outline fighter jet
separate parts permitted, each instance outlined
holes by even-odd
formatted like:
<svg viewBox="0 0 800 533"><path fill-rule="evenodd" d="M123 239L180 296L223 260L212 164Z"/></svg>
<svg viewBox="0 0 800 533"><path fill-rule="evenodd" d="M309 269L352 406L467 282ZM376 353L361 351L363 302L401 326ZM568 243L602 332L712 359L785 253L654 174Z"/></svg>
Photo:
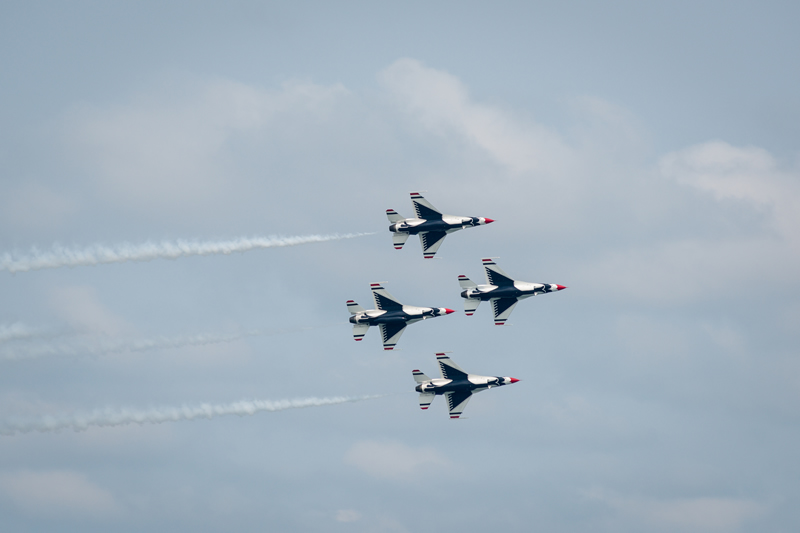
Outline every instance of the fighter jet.
<svg viewBox="0 0 800 533"><path fill-rule="evenodd" d="M447 234L466 228L493 223L493 219L480 217L464 217L443 214L418 193L412 191L410 195L417 217L407 219L398 214L394 209L387 209L387 216L390 222L389 231L393 233L392 237L395 249L401 249L410 235L419 235L423 251L423 257L427 259L433 258Z"/></svg>
<svg viewBox="0 0 800 533"><path fill-rule="evenodd" d="M347 301L347 309L352 315L349 319L350 323L354 324L353 329L354 340L361 341L368 330L370 326L379 326L383 341L384 350L392 350L395 346L407 325L423 320L453 313L453 309L441 308L419 307L404 305L391 295L377 282L370 285L377 310L366 310L351 299Z"/></svg>
<svg viewBox="0 0 800 533"><path fill-rule="evenodd" d="M467 316L472 316L479 305L481 301L491 301L494 313L495 325L504 325L518 301L533 296L562 290L568 287L555 284L532 283L515 280L509 276L491 259L482 259L487 281L487 285L478 285L463 275L458 276L459 283L462 289L461 297L465 299L465 312Z"/></svg>
<svg viewBox="0 0 800 533"><path fill-rule="evenodd" d="M424 410L428 409L436 395L444 395L447 401L451 419L459 418L466 407L467 403L473 394L492 388L518 382L517 378L507 377L483 376L466 373L444 353L435 354L441 370L442 379L431 379L419 370L412 370L413 377L418 384L415 389L420 394L419 398L420 408Z"/></svg>

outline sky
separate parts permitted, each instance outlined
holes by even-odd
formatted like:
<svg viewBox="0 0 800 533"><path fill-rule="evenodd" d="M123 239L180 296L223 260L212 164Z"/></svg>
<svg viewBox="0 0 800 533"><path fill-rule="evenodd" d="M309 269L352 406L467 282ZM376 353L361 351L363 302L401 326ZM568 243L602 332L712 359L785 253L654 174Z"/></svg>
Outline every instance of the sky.
<svg viewBox="0 0 800 533"><path fill-rule="evenodd" d="M408 532L419 531L696 532L795 531L800 524L797 449L800 444L800 90L800 37L795 28L800 9L794 2L402 2L77 2L0 3L0 375L0 521L3 532L143 530ZM370 282L380 282L404 304L456 308L456 313L408 327L395 352L383 352L377 330L354 343L345 302L351 299L371 309ZM515 279L566 285L569 289L520 302L506 327L494 327L487 304L465 317L457 275L483 281L482 257L491 257ZM411 370L437 376L435 353L442 350L469 373L517 377L521 382L473 397L462 420L450 420L441 397L421 412ZM392 248L385 209L412 216L412 190L448 214L493 218L495 223L450 235L434 260L424 260L416 238L399 251Z"/></svg>

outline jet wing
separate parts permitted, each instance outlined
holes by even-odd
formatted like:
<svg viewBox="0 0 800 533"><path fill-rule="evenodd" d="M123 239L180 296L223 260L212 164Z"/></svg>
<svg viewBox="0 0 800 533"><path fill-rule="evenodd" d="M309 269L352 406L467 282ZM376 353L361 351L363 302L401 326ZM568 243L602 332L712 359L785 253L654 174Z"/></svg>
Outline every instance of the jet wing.
<svg viewBox="0 0 800 533"><path fill-rule="evenodd" d="M399 321L395 323L381 324L379 325L383 341L384 350L393 350L399 339L405 329L407 324L404 322Z"/></svg>
<svg viewBox="0 0 800 533"><path fill-rule="evenodd" d="M423 197L418 193L412 192L410 195L417 217L421 219L430 220L442 220L442 213Z"/></svg>
<svg viewBox="0 0 800 533"><path fill-rule="evenodd" d="M436 356L443 378L455 380L460 379L467 379L468 374L455 363L444 353L437 353Z"/></svg>
<svg viewBox="0 0 800 533"><path fill-rule="evenodd" d="M401 249L406 242L410 234L408 233L392 233L393 244L396 249Z"/></svg>
<svg viewBox="0 0 800 533"><path fill-rule="evenodd" d="M367 332L370 326L367 324L355 324L353 327L353 336L355 341L361 341Z"/></svg>
<svg viewBox="0 0 800 533"><path fill-rule="evenodd" d="M443 242L443 241L446 236L446 232L433 231L435 232L428 232L419 234L423 251L424 258L433 258L436 253Z"/></svg>
<svg viewBox="0 0 800 533"><path fill-rule="evenodd" d="M487 282L489 285L504 286L513 286L515 280L509 276L491 259L484 259L482 260L485 271Z"/></svg>
<svg viewBox="0 0 800 533"><path fill-rule="evenodd" d="M459 418L465 409L468 402L471 397L472 393L471 391L458 391L454 392L449 392L444 395L448 403L448 406L451 419Z"/></svg>
<svg viewBox="0 0 800 533"><path fill-rule="evenodd" d="M491 302L493 308L495 320L495 325L504 325L518 301L516 298L499 298L497 299L492 299Z"/></svg>
<svg viewBox="0 0 800 533"><path fill-rule="evenodd" d="M372 283L370 285L375 303L377 309L389 311L390 310L402 310L403 305L378 283Z"/></svg>

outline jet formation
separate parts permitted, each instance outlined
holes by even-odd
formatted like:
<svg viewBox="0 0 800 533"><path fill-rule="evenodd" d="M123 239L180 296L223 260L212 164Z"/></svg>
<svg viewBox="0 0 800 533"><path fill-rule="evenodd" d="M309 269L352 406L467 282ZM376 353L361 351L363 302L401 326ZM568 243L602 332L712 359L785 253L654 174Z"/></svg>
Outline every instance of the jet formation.
<svg viewBox="0 0 800 533"><path fill-rule="evenodd" d="M518 379L510 377L488 376L469 374L462 369L444 353L437 353L436 357L439 364L442 377L438 379L431 379L419 370L413 370L412 375L417 384L415 390L420 393L419 400L420 408L426 410L437 395L444 395L447 402L450 418L457 419L462 415L471 396L488 389L518 382Z"/></svg>
<svg viewBox="0 0 800 533"><path fill-rule="evenodd" d="M464 300L465 312L467 316L472 316L482 301L490 301L493 309L495 325L504 325L518 301L537 295L560 291L568 287L556 284L534 283L514 280L499 267L493 259L482 259L485 272L487 284L479 285L463 275L458 276L458 281L462 289L461 296Z"/></svg>
<svg viewBox="0 0 800 533"><path fill-rule="evenodd" d="M542 294L561 291L567 287L558 284L525 282L513 279L498 266L493 259L482 259L487 284L478 284L463 275L458 276L466 316L472 316L483 300L491 303L495 325L504 325L518 302L523 299ZM371 326L379 326L384 350L393 350L408 324L453 313L452 309L404 305L386 291L379 282L370 284L376 309L366 310L351 299L347 301L347 308L351 315L349 321L353 326L354 341L361 341ZM405 218L392 209L386 210L395 249L402 249L410 235L419 235L424 259L433 259L448 234L467 228L489 224L495 221L489 218L457 216L444 214L417 192L410 193L416 218ZM469 374L459 367L444 353L436 353L442 378L431 379L419 370L412 370L421 409L426 410L438 394L446 398L450 419L459 419L472 395L488 389L518 382L517 378Z"/></svg>
<svg viewBox="0 0 800 533"><path fill-rule="evenodd" d="M454 313L454 310L445 308L421 307L403 305L378 283L370 284L376 308L372 310L366 310L351 299L347 301L347 308L351 315L349 320L353 325L353 336L355 341L361 341L371 326L379 326L383 342L384 350L393 350L407 325L427 319Z"/></svg>
<svg viewBox="0 0 800 533"><path fill-rule="evenodd" d="M447 234L466 228L488 224L494 222L493 219L481 217L468 217L443 214L417 192L411 192L411 199L417 218L404 218L393 209L387 209L386 213L390 222L389 231L393 233L392 237L395 249L401 249L410 235L419 235L424 258L429 259L433 258L438 250Z"/></svg>

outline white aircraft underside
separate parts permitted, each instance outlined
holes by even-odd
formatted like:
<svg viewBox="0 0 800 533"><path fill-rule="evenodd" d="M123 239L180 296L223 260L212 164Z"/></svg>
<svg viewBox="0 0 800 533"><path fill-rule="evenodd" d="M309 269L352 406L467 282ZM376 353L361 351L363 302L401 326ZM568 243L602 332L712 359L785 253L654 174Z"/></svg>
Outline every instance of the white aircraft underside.
<svg viewBox="0 0 800 533"><path fill-rule="evenodd" d="M462 291L461 295L464 300L465 312L466 316L472 316L482 301L489 301L493 310L495 325L504 325L518 302L529 297L562 290L567 288L561 285L541 283L534 283L515 280L509 276L491 259L483 259L482 261L485 271L487 284L478 285L462 274L458 278Z"/></svg>
<svg viewBox="0 0 800 533"><path fill-rule="evenodd" d="M436 395L442 395L446 398L450 419L460 418L473 394L492 388L518 382L516 378L507 377L475 375L467 373L457 365L445 353L437 353L436 357L440 367L442 378L431 379L418 370L414 370L412 374L417 384L416 390L420 393L419 400L420 408L424 410L429 407Z"/></svg>
<svg viewBox="0 0 800 533"><path fill-rule="evenodd" d="M387 209L387 216L391 224L389 229L392 233L393 245L396 249L402 249L410 235L419 235L424 258L433 258L441 245L446 235L462 229L492 223L492 219L481 217L466 217L443 214L418 193L411 192L411 198L417 217L408 219L401 216L393 209Z"/></svg>
<svg viewBox="0 0 800 533"><path fill-rule="evenodd" d="M426 319L446 315L455 311L445 308L421 307L404 305L391 295L378 282L370 285L377 310L366 310L350 299L346 304L351 316L349 320L353 325L353 336L356 341L362 340L371 326L378 326L381 334L384 350L393 350L405 330L406 326Z"/></svg>

